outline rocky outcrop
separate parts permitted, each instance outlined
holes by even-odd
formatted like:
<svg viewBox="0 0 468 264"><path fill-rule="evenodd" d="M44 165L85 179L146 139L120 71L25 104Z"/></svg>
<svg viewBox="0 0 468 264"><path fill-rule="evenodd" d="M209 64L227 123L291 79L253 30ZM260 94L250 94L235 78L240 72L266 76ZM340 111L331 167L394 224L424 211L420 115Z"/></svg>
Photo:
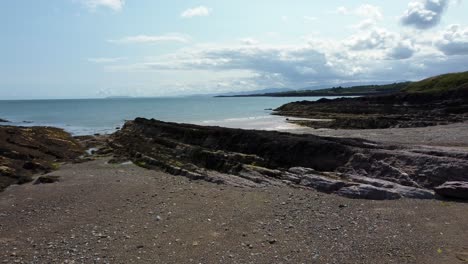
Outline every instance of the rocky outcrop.
<svg viewBox="0 0 468 264"><path fill-rule="evenodd" d="M73 139L69 134L60 129L48 127L22 127L0 126L0 191L12 184L18 184L31 181L34 174L49 172L58 167L59 162L68 161L76 158L82 154L83 150L80 144Z"/></svg>
<svg viewBox="0 0 468 264"><path fill-rule="evenodd" d="M0 123L7 123L10 121L3 119L1 119L0 117Z"/></svg>
<svg viewBox="0 0 468 264"><path fill-rule="evenodd" d="M468 199L468 182L466 181L464 182L447 182L435 188L435 192L439 195L444 197L453 198L464 199Z"/></svg>
<svg viewBox="0 0 468 264"><path fill-rule="evenodd" d="M292 120L290 121L302 125L316 128L351 129L373 129L397 127L420 127L447 124L457 122L462 122L468 120L468 87L466 85L457 89L442 92L432 93L410 93L402 92L394 94L378 96L371 96L355 98L322 99L315 102L307 101L295 102L283 105L275 110L275 114L280 115L293 117L310 118L315 120Z"/></svg>
<svg viewBox="0 0 468 264"><path fill-rule="evenodd" d="M434 198L433 188L449 181L468 181L468 154L451 152L430 151L385 145L358 139L332 138L267 131L244 130L170 123L139 118L125 124L123 128L112 136L109 145L116 155L133 161L140 166L152 169L161 169L172 174L185 176L194 180L203 180L240 186L290 185L302 188L312 188L322 192L333 193L352 198L375 199L387 199L410 198L429 199Z"/></svg>
<svg viewBox="0 0 468 264"><path fill-rule="evenodd" d="M49 184L51 183L58 182L60 178L59 176L51 175L42 175L44 176L39 176L34 182L35 185L40 184Z"/></svg>

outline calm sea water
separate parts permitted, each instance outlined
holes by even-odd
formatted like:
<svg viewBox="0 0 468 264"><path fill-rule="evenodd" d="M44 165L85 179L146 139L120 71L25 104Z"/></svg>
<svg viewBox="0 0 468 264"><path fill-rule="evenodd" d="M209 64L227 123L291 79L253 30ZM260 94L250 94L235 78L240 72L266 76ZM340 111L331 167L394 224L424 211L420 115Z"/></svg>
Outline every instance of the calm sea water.
<svg viewBox="0 0 468 264"><path fill-rule="evenodd" d="M258 97L246 98L222 98L200 97L189 97L185 98L152 98L106 99L58 100L34 100L0 101L0 118L11 120L13 125L32 126L36 125L61 127L75 135L82 135L98 133L112 133L116 127L120 126L127 120L131 120L137 117L153 118L165 121L180 122L207 125L213 125L238 128L273 130L291 129L295 126L284 122L286 118L270 115L271 111L264 109L275 108L289 102L304 100L317 100L321 97L279 98Z"/></svg>

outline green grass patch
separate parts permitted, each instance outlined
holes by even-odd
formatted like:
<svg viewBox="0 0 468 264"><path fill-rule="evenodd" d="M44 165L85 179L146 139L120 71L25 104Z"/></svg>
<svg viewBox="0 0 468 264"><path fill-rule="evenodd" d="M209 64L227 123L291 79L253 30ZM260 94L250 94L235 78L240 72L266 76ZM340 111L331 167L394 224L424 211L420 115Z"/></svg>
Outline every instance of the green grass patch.
<svg viewBox="0 0 468 264"><path fill-rule="evenodd" d="M60 163L55 162L50 165L52 170L56 170L60 169L61 165Z"/></svg>
<svg viewBox="0 0 468 264"><path fill-rule="evenodd" d="M433 77L417 82L412 83L408 85L408 87L404 91L412 93L434 93L447 91L459 89L461 87L468 87L468 70L467 72L455 73L446 74Z"/></svg>

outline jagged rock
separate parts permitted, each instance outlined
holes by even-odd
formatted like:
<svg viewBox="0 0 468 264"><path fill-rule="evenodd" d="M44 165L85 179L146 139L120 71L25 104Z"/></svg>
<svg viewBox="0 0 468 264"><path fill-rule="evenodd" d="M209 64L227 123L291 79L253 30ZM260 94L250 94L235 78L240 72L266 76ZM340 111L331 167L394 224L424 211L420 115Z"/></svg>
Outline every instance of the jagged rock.
<svg viewBox="0 0 468 264"><path fill-rule="evenodd" d="M49 172L57 167L57 162L68 161L74 160L84 153L82 146L66 132L61 129L49 127L24 127L0 126L0 191L12 184L19 184L31 181L33 174Z"/></svg>
<svg viewBox="0 0 468 264"><path fill-rule="evenodd" d="M0 123L6 123L10 122L10 121L3 119L0 118Z"/></svg>
<svg viewBox="0 0 468 264"><path fill-rule="evenodd" d="M438 195L446 197L464 199L468 199L468 182L447 182L435 188L435 191Z"/></svg>
<svg viewBox="0 0 468 264"><path fill-rule="evenodd" d="M312 188L322 192L334 193L348 197L367 199L385 199L410 198L429 199L435 197L431 189L447 181L468 181L468 169L467 156L450 152L439 151L435 152L419 151L403 147L383 145L364 140L340 138L332 138L292 134L269 131L245 130L171 123L139 118L128 122L110 138L109 147L124 160L128 159L145 168L157 168L175 175L182 175L191 179L253 187L258 186L287 184Z"/></svg>
<svg viewBox="0 0 468 264"><path fill-rule="evenodd" d="M366 184L356 184L358 185L353 185L341 188L335 193L341 196L356 199L361 199L382 200L391 200L398 199L402 197L397 191L390 189L379 187L374 186Z"/></svg>
<svg viewBox="0 0 468 264"><path fill-rule="evenodd" d="M466 86L437 93L407 93L403 92L386 95L374 96L368 96L353 98L322 99L317 101L302 101L289 103L275 109L275 114L285 116L292 117L310 118L314 120L295 120L290 122L315 128L350 129L378 129L396 127L421 127L438 125L464 121L468 120L468 89L465 83Z"/></svg>
<svg viewBox="0 0 468 264"><path fill-rule="evenodd" d="M360 176L352 175L347 175L347 179L357 183L361 183L371 185L377 187L383 188L390 189L398 193L403 197L407 198L424 199L434 199L434 192L430 190L418 188L410 187L402 185L392 182L383 180Z"/></svg>
<svg viewBox="0 0 468 264"><path fill-rule="evenodd" d="M432 189L442 184L447 181L468 181L468 163L466 157L442 153L430 154L416 153L410 150L402 149L397 149L393 150L387 149L376 149L359 152L352 156L348 163L338 170L344 174L353 175L359 175L371 178L375 178L397 183L401 185L418 188Z"/></svg>

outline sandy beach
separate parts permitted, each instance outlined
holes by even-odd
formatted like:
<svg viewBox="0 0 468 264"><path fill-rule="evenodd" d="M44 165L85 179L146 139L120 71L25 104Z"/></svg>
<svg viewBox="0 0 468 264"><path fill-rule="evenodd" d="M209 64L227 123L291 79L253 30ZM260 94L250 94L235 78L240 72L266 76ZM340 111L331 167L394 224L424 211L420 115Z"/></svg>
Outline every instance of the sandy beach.
<svg viewBox="0 0 468 264"><path fill-rule="evenodd" d="M58 170L48 174L59 176L59 182L35 185L31 183L11 186L0 194L0 248L2 263L377 263L464 263L468 258L468 204L457 201L402 199L390 201L355 200L293 186L237 187L229 185L190 180L185 177L170 175L157 170L148 170L125 161L115 164L108 164L110 157L95 157L91 162L62 164ZM304 129L296 132L313 133L330 136L350 136L381 140L385 142L449 147L466 140L466 124L454 124L449 127L357 131ZM411 141L422 131L446 136L429 141ZM403 133L409 137L400 141L393 136ZM450 130L454 134L440 133L444 129Z"/></svg>
<svg viewBox="0 0 468 264"><path fill-rule="evenodd" d="M52 184L12 186L0 195L0 247L2 263L377 263L460 263L468 257L468 227L467 223L468 203L431 200L415 200L379 201L355 200L294 188L241 188L198 181L143 169L131 164L117 165L106 164L106 158L85 163L64 165L52 174L61 176L60 182Z"/></svg>
<svg viewBox="0 0 468 264"><path fill-rule="evenodd" d="M302 127L290 130L287 132L303 134L312 134L320 136L325 136L349 138L360 138L380 142L392 144L415 145L439 148L451 148L463 150L468 150L468 122L457 123L446 125L434 126L415 128L398 128L376 129L314 129Z"/></svg>

